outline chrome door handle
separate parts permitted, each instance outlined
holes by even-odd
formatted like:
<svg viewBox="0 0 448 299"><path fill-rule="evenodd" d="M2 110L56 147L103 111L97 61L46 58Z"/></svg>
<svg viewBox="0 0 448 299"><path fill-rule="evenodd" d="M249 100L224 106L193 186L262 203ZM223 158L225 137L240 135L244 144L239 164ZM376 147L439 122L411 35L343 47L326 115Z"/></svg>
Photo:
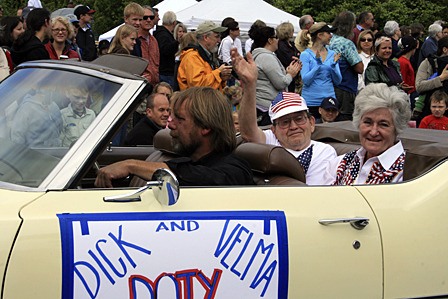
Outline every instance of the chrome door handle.
<svg viewBox="0 0 448 299"><path fill-rule="evenodd" d="M364 217L354 217L352 218L343 218L327 219L323 219L319 220L319 223L323 225L328 225L340 223L350 223L350 225L356 229L361 230L365 228L369 223L369 219Z"/></svg>

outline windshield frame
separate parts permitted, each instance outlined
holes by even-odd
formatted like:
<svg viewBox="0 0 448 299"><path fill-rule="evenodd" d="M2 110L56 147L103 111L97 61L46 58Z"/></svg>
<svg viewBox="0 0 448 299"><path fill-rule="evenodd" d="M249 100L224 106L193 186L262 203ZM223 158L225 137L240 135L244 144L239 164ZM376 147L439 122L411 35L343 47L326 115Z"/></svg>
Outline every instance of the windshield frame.
<svg viewBox="0 0 448 299"><path fill-rule="evenodd" d="M69 148L59 147L51 148L51 150L61 151L65 150L66 152L55 166L37 187L30 187L5 181L0 181L0 186L5 189L34 191L57 190L66 189L69 184L85 166L88 161L94 161L92 156L96 151L99 155L100 149L107 147L107 137L113 135L112 131L115 127L119 127L119 122L123 120L123 116L128 114L129 107L132 106L135 99L142 96L141 93L147 89L147 81L142 77L128 74L89 63L56 63L52 61L46 61L42 62L37 62L27 63L18 67L16 71L19 72L23 69L46 69L67 72L71 72L93 77L113 83L121 85L113 96L109 99L107 103L79 139Z"/></svg>

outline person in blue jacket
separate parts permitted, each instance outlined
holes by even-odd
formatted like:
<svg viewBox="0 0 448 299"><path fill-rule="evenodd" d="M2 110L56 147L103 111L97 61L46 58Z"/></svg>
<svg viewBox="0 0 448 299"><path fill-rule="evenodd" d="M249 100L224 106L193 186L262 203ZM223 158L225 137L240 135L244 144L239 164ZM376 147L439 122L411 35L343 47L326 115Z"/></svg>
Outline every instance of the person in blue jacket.
<svg viewBox="0 0 448 299"><path fill-rule="evenodd" d="M301 73L303 84L302 95L307 102L310 113L316 118L319 118L318 110L323 99L329 97L336 97L333 85L341 82L342 78L338 62L340 55L329 49L328 46L332 37L331 33L335 29L330 27L324 22L318 22L311 26L309 31L313 45L300 54L300 58L302 65Z"/></svg>

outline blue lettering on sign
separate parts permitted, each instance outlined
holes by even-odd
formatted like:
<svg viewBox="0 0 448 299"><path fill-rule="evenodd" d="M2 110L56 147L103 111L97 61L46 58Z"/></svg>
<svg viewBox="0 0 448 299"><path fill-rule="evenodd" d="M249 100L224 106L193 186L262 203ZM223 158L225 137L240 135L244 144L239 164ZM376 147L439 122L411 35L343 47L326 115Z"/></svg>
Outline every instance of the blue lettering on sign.
<svg viewBox="0 0 448 299"><path fill-rule="evenodd" d="M110 240L101 239L97 241L95 246L96 252L89 248L88 253L92 259L91 261L76 261L74 264L74 272L80 280L90 297L91 298L96 298L101 285L101 274L105 275L111 285L116 283L115 278L123 278L128 272L124 258L134 269L137 266L130 253L136 253L135 251L148 255L151 255L151 251L145 248L124 240L122 236L122 225L120 225L118 229L118 236L117 236L111 232L108 235ZM103 249L103 247L107 247L110 249L119 249L123 256L117 259L122 269L119 270L116 268ZM90 273L94 275L95 279L92 285L88 285L87 281L84 277ZM110 273L109 268L114 273ZM133 251L129 251L129 249L133 249Z"/></svg>
<svg viewBox="0 0 448 299"><path fill-rule="evenodd" d="M280 211L231 211L227 212L176 212L77 214L59 214L61 229L63 267L62 298L72 298L75 293L84 298L98 298L110 295L119 283L121 288L125 279L128 284L128 294L115 294L119 297L131 296L127 298L160 298L195 299L194 289L201 288L201 298L215 299L219 285L228 287L227 278L232 275L244 283L247 288L251 288L255 297L263 298L273 293L273 287L277 294L276 298L286 299L288 295L288 264L287 231L285 215ZM148 262L143 269L155 262L158 266L162 261L152 261L147 259L156 252L131 240L126 233L127 223L134 221L150 222L149 228L154 233L192 233L197 231L209 221L218 221L218 225L222 225L222 229L214 230L217 244L211 244L210 257L216 260L214 270L208 269L209 278L203 271L204 263L200 261L200 267L181 270L170 267L171 274L161 271L159 275L151 272L135 273L138 261L144 260ZM109 231L104 231L104 225L98 232L92 223L115 223ZM75 246L81 237L89 241L87 248ZM221 284L219 283L223 269L229 270ZM145 224L129 227L141 229L149 227ZM193 254L201 254L206 253L202 250ZM277 279L278 286L272 286ZM232 284L238 290L239 286ZM263 222L261 228L259 221ZM77 230L77 224L81 230Z"/></svg>
<svg viewBox="0 0 448 299"><path fill-rule="evenodd" d="M226 220L222 233L217 245L214 255L215 257L220 259L220 263L228 270L230 261L228 261L230 255L235 256L232 266L230 268L231 272L240 278L240 280L245 280L247 273L251 270L255 260L263 260L254 278L250 285L251 288L256 289L264 281L265 283L261 295L263 298L273 277L278 264L278 260L270 260L271 254L276 244L272 243L266 245L263 239L260 238L249 260L245 266L243 274L236 269L242 258L246 254L248 246L252 241L254 233L239 223L237 224L228 233L230 220ZM235 246L238 244L244 242L242 246ZM265 267L269 260L270 261L269 266Z"/></svg>
<svg viewBox="0 0 448 299"><path fill-rule="evenodd" d="M196 230L199 229L199 224L197 221L193 221L189 220L187 221L181 220L183 221L170 221L169 223L161 222L159 224L156 229L156 232L165 231L173 231L171 232L180 231L186 231L191 232Z"/></svg>

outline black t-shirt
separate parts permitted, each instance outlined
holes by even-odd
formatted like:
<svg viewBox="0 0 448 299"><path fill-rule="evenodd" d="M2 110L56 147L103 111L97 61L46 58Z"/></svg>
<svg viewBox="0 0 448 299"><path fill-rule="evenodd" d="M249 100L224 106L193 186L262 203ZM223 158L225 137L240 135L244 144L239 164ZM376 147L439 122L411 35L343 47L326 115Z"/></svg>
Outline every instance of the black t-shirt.
<svg viewBox="0 0 448 299"><path fill-rule="evenodd" d="M12 58L14 65L18 65L24 62L37 60L50 59L49 54L44 45L37 36L32 36L28 41L18 48L15 44L13 47L11 53Z"/></svg>
<svg viewBox="0 0 448 299"><path fill-rule="evenodd" d="M158 131L163 128L159 127L153 122L145 115L127 135L123 143L124 146L150 145L153 145L153 137Z"/></svg>
<svg viewBox="0 0 448 299"><path fill-rule="evenodd" d="M251 169L248 163L244 160L232 154L226 153L210 153L197 161L193 161L187 157L176 158L165 162L177 177L178 181L181 186L210 186L233 185L253 185L254 183Z"/></svg>

